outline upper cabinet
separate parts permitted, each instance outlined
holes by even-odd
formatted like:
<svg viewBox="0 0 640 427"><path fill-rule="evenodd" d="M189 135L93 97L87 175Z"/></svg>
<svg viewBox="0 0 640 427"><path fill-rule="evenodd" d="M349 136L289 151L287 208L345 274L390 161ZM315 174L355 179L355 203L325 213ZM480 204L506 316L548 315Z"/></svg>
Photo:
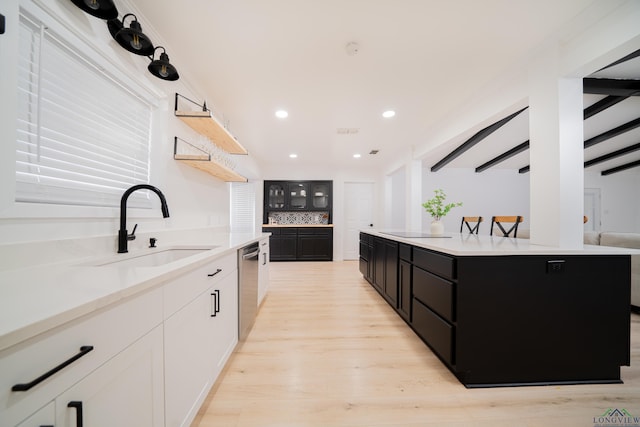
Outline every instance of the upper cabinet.
<svg viewBox="0 0 640 427"><path fill-rule="evenodd" d="M268 223L269 212L294 211L310 211L331 213L332 185L332 181L265 181L264 186L264 224Z"/></svg>

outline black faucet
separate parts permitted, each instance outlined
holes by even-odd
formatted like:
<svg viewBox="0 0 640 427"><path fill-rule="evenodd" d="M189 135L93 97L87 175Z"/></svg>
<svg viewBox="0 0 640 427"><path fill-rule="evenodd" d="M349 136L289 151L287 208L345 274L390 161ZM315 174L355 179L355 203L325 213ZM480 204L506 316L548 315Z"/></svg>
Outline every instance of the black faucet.
<svg viewBox="0 0 640 427"><path fill-rule="evenodd" d="M122 196L120 207L120 229L118 235L118 253L128 253L128 240L136 239L133 233L130 237L126 228L126 214L127 200L131 193L137 190L144 189L151 190L157 194L161 202L161 208L164 219L170 216L165 197L159 189L153 186L145 184L138 184L140 185L135 185L126 190Z"/></svg>

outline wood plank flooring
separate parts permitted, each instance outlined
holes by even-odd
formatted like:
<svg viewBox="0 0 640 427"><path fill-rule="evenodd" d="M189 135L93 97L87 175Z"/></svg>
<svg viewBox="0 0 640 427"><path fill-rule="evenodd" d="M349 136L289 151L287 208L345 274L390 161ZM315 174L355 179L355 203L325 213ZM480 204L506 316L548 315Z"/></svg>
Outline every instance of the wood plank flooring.
<svg viewBox="0 0 640 427"><path fill-rule="evenodd" d="M545 426L594 426L598 418L608 409L622 409L640 418L640 315L632 314L631 366L621 368L624 384L610 385L538 386L477 389L466 389L362 277L355 261L271 263L269 293L261 307L253 329L246 341L241 343L208 397L193 425L197 427L298 427L305 426L368 427L469 426L477 427ZM604 340L593 345L607 345Z"/></svg>

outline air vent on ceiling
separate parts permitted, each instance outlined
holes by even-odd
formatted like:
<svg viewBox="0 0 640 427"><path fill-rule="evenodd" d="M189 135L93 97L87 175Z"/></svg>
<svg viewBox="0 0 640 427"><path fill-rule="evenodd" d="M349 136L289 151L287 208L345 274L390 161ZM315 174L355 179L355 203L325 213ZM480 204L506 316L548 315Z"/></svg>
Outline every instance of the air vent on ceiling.
<svg viewBox="0 0 640 427"><path fill-rule="evenodd" d="M350 134L356 134L359 132L359 128L337 128L337 134L343 135Z"/></svg>
<svg viewBox="0 0 640 427"><path fill-rule="evenodd" d="M374 155L378 153L380 151L376 149L372 150L371 150L369 154Z"/></svg>

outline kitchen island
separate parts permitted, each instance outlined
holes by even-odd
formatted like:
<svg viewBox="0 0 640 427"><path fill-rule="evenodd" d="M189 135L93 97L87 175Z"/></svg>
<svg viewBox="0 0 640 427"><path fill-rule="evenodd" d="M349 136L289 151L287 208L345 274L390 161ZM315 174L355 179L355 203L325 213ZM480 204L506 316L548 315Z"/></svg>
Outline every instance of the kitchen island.
<svg viewBox="0 0 640 427"><path fill-rule="evenodd" d="M403 237L387 232L368 230L360 234L360 270L364 276L466 387L481 387L544 384L621 383L620 366L630 364L630 254L639 252L626 249L587 245L579 249L564 249L531 244L529 240L462 234L449 234L442 237Z"/></svg>

